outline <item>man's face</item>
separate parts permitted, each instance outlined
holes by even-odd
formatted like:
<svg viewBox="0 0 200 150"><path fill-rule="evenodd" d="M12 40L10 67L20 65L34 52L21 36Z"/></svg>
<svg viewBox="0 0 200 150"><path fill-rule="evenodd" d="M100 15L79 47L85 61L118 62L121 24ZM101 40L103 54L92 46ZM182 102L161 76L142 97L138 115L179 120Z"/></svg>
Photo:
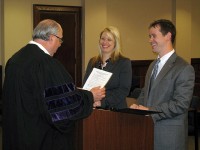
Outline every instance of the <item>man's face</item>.
<svg viewBox="0 0 200 150"><path fill-rule="evenodd" d="M165 50L167 43L168 39L167 41L167 36L162 34L160 31L160 27L159 25L155 27L151 27L149 30L149 39L150 37L149 41L151 45L153 52L158 53L158 54Z"/></svg>

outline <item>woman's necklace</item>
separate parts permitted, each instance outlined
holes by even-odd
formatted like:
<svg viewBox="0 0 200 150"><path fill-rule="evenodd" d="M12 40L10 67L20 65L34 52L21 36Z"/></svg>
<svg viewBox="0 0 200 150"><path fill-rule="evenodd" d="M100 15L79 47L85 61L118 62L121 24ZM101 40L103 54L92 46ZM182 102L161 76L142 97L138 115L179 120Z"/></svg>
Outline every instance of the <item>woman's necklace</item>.
<svg viewBox="0 0 200 150"><path fill-rule="evenodd" d="M108 59L104 62L106 63L101 63L101 69L104 70L104 69L110 60L111 59Z"/></svg>

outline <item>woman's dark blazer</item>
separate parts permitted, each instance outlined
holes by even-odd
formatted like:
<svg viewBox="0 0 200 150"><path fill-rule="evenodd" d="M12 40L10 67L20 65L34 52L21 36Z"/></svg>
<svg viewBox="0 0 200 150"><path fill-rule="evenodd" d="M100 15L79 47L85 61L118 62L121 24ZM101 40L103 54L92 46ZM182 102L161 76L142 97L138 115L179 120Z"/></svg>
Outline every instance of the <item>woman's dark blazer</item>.
<svg viewBox="0 0 200 150"><path fill-rule="evenodd" d="M101 107L111 109L113 108L116 109L126 108L127 107L126 98L130 91L132 79L132 70L131 63L130 59L121 57L116 61L114 63L110 61L106 66L104 69L106 71L111 72L113 73L110 80L108 82L105 87L106 89L106 95L104 99L103 98ZM83 84L85 83L91 72L94 67L99 69L99 65L98 61L93 67L92 64L92 59L90 59L90 60L87 67L85 75L83 80Z"/></svg>

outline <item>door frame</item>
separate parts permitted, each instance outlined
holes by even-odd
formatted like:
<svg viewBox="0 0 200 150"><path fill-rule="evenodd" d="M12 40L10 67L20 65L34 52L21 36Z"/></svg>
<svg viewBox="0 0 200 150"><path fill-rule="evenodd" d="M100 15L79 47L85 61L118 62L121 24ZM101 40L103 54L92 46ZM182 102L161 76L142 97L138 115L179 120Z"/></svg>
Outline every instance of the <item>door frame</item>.
<svg viewBox="0 0 200 150"><path fill-rule="evenodd" d="M82 36L81 29L81 19L82 11L81 7L77 6L69 6L51 5L45 5L33 4L33 28L41 21L40 16L41 13L44 12L64 12L71 13L75 14L76 20L76 24L75 39L76 37L75 44L75 64L76 62L75 69L75 74L74 81L76 85L77 86L81 87L82 85L82 49L81 34Z"/></svg>

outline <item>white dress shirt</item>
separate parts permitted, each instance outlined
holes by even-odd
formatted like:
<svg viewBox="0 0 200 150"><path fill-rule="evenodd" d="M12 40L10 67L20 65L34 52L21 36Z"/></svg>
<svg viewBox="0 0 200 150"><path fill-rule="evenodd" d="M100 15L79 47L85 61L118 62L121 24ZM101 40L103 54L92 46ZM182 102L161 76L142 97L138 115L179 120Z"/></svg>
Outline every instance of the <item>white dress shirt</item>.
<svg viewBox="0 0 200 150"><path fill-rule="evenodd" d="M158 65L158 71L156 76L157 76L165 64L166 62L175 51L174 48L173 50L166 54L162 57L161 56L160 61ZM159 58L159 57L158 56L158 58Z"/></svg>
<svg viewBox="0 0 200 150"><path fill-rule="evenodd" d="M50 53L40 44L32 40L28 43L31 44L35 44L36 45L47 54L50 55Z"/></svg>

